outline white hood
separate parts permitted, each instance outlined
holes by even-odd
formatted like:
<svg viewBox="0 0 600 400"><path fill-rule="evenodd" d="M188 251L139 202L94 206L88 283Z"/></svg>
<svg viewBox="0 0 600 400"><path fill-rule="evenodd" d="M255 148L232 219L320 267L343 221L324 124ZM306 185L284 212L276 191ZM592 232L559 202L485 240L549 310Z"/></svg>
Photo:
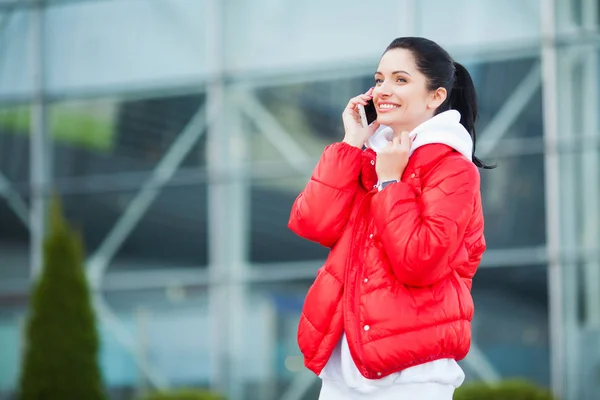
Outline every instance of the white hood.
<svg viewBox="0 0 600 400"><path fill-rule="evenodd" d="M473 153L473 142L468 132L460 122L461 114L456 110L449 110L439 114L417 126L409 135L413 140L410 151L410 155L418 148L425 145L435 143L447 145L455 150L471 161ZM366 146L377 152L384 148L393 137L393 132L390 127L381 125L378 129L369 139Z"/></svg>

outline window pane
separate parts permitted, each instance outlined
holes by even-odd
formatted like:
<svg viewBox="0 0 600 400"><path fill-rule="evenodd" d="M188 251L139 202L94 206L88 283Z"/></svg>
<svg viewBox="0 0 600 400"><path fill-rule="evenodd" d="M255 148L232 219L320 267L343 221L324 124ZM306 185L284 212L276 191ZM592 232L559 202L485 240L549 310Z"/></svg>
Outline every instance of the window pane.
<svg viewBox="0 0 600 400"><path fill-rule="evenodd" d="M499 165L496 169L482 172L481 188L485 219L485 231L488 248L493 249L538 246L545 244L545 208L544 159L542 154L528 156L510 157L505 157L494 160Z"/></svg>
<svg viewBox="0 0 600 400"><path fill-rule="evenodd" d="M145 211L132 201L140 196L140 191L126 191L63 195L63 205L67 216L73 224L80 227L83 233L88 255L93 255L104 245L109 236L113 234L117 225L125 220L133 222L123 241L117 246L115 255L109 262L109 271L117 270L122 271L196 267L207 264L207 226L206 185L201 185L165 187ZM123 213L133 205L136 213L143 213L137 222Z"/></svg>
<svg viewBox="0 0 600 400"><path fill-rule="evenodd" d="M549 386L550 368L549 370L550 355L548 323L548 301L546 266L523 266L507 268L480 268L474 279L472 292L475 304L475 314L473 322L473 339L500 375L504 378L519 377L529 379L541 385ZM473 379L482 378L477 375L477 366L463 362L467 369L467 377Z"/></svg>
<svg viewBox="0 0 600 400"><path fill-rule="evenodd" d="M31 269L30 264L29 205L30 201L28 192L29 178L29 131L27 127L29 123L29 113L27 108L22 106L0 107L0 296L26 292Z"/></svg>
<svg viewBox="0 0 600 400"><path fill-rule="evenodd" d="M139 185L147 176L143 174L153 170L177 140L180 134L188 127L196 130L198 138L193 147L185 149L186 153L182 166L199 166L204 164L204 124L190 125L197 112L203 113L204 95L200 93L134 99L106 98L87 100L70 100L52 104L49 109L49 125L54 141L54 175L58 178L65 178L86 176L85 185L92 185L103 177L87 177L97 175L114 174L132 185ZM142 174L125 174L138 172Z"/></svg>

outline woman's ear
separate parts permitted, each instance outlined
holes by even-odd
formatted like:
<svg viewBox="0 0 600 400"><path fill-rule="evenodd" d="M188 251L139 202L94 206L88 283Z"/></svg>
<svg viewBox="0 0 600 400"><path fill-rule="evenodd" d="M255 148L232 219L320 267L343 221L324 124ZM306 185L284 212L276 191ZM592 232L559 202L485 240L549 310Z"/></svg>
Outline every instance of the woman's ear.
<svg viewBox="0 0 600 400"><path fill-rule="evenodd" d="M431 93L430 101L429 102L428 107L435 110L437 109L443 104L447 97L447 91L445 88L441 87Z"/></svg>

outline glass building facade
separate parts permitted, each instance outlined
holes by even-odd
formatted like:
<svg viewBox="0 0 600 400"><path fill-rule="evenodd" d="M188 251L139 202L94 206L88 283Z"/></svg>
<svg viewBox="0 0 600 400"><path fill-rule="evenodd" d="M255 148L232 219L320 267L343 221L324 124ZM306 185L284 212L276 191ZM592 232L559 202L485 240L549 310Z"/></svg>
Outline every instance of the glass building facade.
<svg viewBox="0 0 600 400"><path fill-rule="evenodd" d="M116 399L149 387L208 386L226 393L230 399L295 400L315 398L319 381L303 368L296 342L297 323L305 294L327 254L325 249L294 236L287 228L290 207L326 145L342 138L341 112L349 98L370 88L379 56L394 37L423 36L437 41L470 70L479 93L478 156L499 168L481 173L488 250L472 286L476 306L472 351L462 363L469 380L495 380L520 376L552 388L566 400L591 400L600 389L600 224L598 201L600 196L599 55L598 0L381 0L375 3L334 0L279 1L271 0L0 0L0 400L14 391L18 379L22 334L31 282L40 273L46 209L51 193L59 193L68 219L82 230L87 253L87 270L93 289L102 343L100 360L105 382Z"/></svg>

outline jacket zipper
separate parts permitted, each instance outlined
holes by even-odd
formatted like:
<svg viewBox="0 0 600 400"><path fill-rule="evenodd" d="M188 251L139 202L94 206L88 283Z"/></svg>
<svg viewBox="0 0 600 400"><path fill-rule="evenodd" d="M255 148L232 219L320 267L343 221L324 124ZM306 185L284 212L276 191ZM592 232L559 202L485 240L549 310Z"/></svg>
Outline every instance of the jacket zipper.
<svg viewBox="0 0 600 400"><path fill-rule="evenodd" d="M365 233L364 223L366 219L363 210L367 201L372 196L368 191L361 201L358 208L357 220L353 228L352 237L356 239L355 243L360 244L360 247L356 246L352 243L346 265L346 270L349 271L349 267L355 258L354 256L356 251L363 252ZM363 360L363 351L360 338L361 332L361 321L359 317L360 298L357 294L359 286L360 274L363 270L361 267L360 271L355 270L355 275L353 281L354 309L356 320L356 328L355 332L357 336L356 345L357 358L360 364L359 368L365 373L366 372ZM360 268L360 261L358 265ZM348 278L349 274L346 275Z"/></svg>

